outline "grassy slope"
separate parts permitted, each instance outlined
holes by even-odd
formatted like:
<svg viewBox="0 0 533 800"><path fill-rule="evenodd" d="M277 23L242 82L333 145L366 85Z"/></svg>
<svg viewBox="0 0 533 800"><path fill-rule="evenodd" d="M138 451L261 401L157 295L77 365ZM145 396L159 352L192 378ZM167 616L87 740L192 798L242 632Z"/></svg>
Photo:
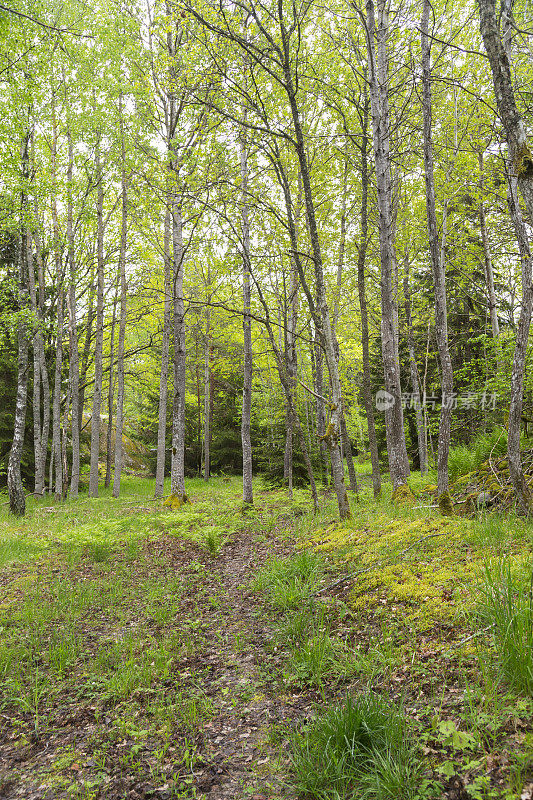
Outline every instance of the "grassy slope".
<svg viewBox="0 0 533 800"><path fill-rule="evenodd" d="M330 498L317 518L305 512L310 502L302 491L290 504L281 492L257 492L257 511L242 517L239 481L188 482L193 503L174 513L151 501L152 483L127 478L122 500L82 498L59 506L48 499L31 502L24 521L0 515L0 709L4 796L23 797L40 785L44 797L136 797L158 789L160 797L203 797L216 776L238 769L244 798L247 790L268 796L294 798L286 752L298 722L350 694L374 690L402 705L423 763L424 779L417 787L428 797L526 797L533 767L532 702L502 677L490 630L479 636L480 623L471 615L479 603L482 574L488 561L510 559L519 572L531 564L532 530L521 519L489 517L476 520L443 518L419 502L398 508L385 500L374 501L365 487L350 524L339 524ZM269 698L286 705L287 714L273 725L259 724L247 774L229 751L220 755L220 768L208 731L237 710L270 711ZM255 581L250 609L241 605L226 578L233 558L244 559L240 582ZM251 674L245 664L257 641L256 621L235 629L236 612L260 619L261 658ZM267 552L303 551L289 560L255 564L253 554ZM235 681L212 670L215 659L234 662ZM235 738L251 736L235 726ZM415 492L422 482L412 479Z"/></svg>

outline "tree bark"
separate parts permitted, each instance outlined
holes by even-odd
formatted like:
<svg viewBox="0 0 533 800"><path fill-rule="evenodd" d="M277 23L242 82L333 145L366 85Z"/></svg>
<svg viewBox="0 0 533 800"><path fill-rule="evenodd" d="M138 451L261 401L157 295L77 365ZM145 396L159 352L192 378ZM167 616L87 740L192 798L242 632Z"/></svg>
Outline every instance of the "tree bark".
<svg viewBox="0 0 533 800"><path fill-rule="evenodd" d="M91 349L92 334L95 317L95 307L94 303L96 294L95 275L94 266L91 264L90 273L90 280L88 292L87 314L85 328L84 342L81 360L80 377L80 383L78 409L78 415L80 431L83 426L83 414L85 402L85 394Z"/></svg>
<svg viewBox="0 0 533 800"><path fill-rule="evenodd" d="M479 151L478 156L480 175L480 182L481 198L479 206L479 210L480 228L484 258L484 269L489 311L491 323L492 335L497 347L499 338L499 326L497 302L494 284L494 278L490 247L486 223L485 206L483 199L484 184L483 179L483 154ZM500 361L499 354L497 351L497 361Z"/></svg>
<svg viewBox="0 0 533 800"><path fill-rule="evenodd" d="M80 462L80 437L79 400L79 360L76 301L76 286L77 274L75 256L74 240L72 187L73 183L73 146L71 133L69 128L67 131L68 149L67 186L67 238L69 269L68 311L69 315L69 347L70 351L69 366L69 374L72 403L71 433L72 439L72 463L70 489L70 498L77 498L79 490Z"/></svg>
<svg viewBox="0 0 533 800"><path fill-rule="evenodd" d="M451 430L453 382L453 371L448 342L447 305L444 261L445 257L444 246L439 250L435 202L432 136L431 132L432 118L431 75L431 44L428 33L430 5L429 0L424 0L421 23L423 113L424 162L429 243L433 274L435 301L435 324L442 385L442 399L439 423L439 432L437 462L437 485L439 498L446 498L449 490L448 464ZM443 242L445 242L447 209L445 206L443 225Z"/></svg>
<svg viewBox="0 0 533 800"><path fill-rule="evenodd" d="M517 107L512 82L510 60L510 30L513 3L509 0L502 0L501 17L503 28L503 38L497 23L494 0L478 0L480 12L480 29L491 68L498 111L505 131L509 154L508 181L508 203L520 250L522 281L522 304L516 340L511 379L511 398L509 416L507 449L510 474L520 507L528 515L533 514L533 495L525 480L520 451L520 428L523 398L524 371L533 304L532 291L532 260L529 239L519 206L517 186L522 194L529 218L533 219L533 157L528 143L525 123Z"/></svg>
<svg viewBox="0 0 533 800"><path fill-rule="evenodd" d="M385 419L388 459L393 492L397 492L400 486L405 485L410 471L405 439L399 369L398 344L395 327L395 308L393 286L393 278L395 270L395 256L393 239L392 192L389 129L388 79L388 55L387 50L388 22L385 0L378 0L378 24L376 29L374 0L366 0L367 23L366 28L369 63L369 80L379 222L381 277L381 338L385 389L388 394Z"/></svg>
<svg viewBox="0 0 533 800"><path fill-rule="evenodd" d="M95 154L95 165L97 186L97 295L94 370L95 375L91 423L90 475L89 484L89 496L98 497L100 440L100 428L103 368L103 342L104 320L104 231L103 208L104 201L103 176L100 148L100 133L98 139Z"/></svg>
<svg viewBox="0 0 533 800"><path fill-rule="evenodd" d="M50 385L43 334L41 326L43 318L45 289L44 267L43 262L39 229L39 217L37 203L37 198L35 198L35 213L36 225L34 233L38 281L37 312L39 324L38 342L40 377L38 377L42 384L42 417L41 440L41 461L40 468L41 472L40 493L44 493L47 455L49 438L51 408Z"/></svg>
<svg viewBox="0 0 533 800"><path fill-rule="evenodd" d="M121 479L124 458L123 447L124 412L125 382L125 365L124 360L125 336L127 317L127 293L126 270L127 238L128 192L128 187L126 167L125 142L122 115L122 98L121 96L120 109L122 171L121 184L121 230L119 264L120 296L120 308L119 333L117 355L117 377L116 424L115 439L114 462L113 497L118 498L120 493ZM167 344L167 363L166 367L168 375L168 341ZM165 429L166 427L166 396L165 398ZM165 375L165 391L167 388L167 380ZM165 306L167 301L165 296Z"/></svg>
<svg viewBox="0 0 533 800"><path fill-rule="evenodd" d="M172 311L172 289L170 243L171 217L170 208L171 198L167 193L167 206L165 211L163 252L164 266L164 313L162 337L161 366L159 393L157 448L155 497L163 496L166 449L166 432L168 393L169 352Z"/></svg>
<svg viewBox="0 0 533 800"><path fill-rule="evenodd" d="M293 74L293 64L289 47L289 34L280 13L279 20L282 46L285 87L290 107L295 137L295 147L299 164L314 267L317 310L320 321L320 332L323 339L324 352L330 377L331 391L331 401L329 405L330 416L324 437L330 452L333 481L336 493L340 519L347 519L351 514L344 479L344 471L340 446L342 403L342 393L335 347L334 335L327 300L324 279L324 270L309 168L302 125Z"/></svg>
<svg viewBox="0 0 533 800"><path fill-rule="evenodd" d="M60 416L63 349L64 301L64 271L61 252L61 239L59 225L57 203L57 142L58 138L56 114L55 93L52 88L51 104L52 120L51 160L52 193L51 207L54 247L55 273L57 284L57 331L55 361L54 386L52 402L52 439L51 450L49 491L54 493L56 500L61 498L63 481L61 451L61 423Z"/></svg>
<svg viewBox="0 0 533 800"><path fill-rule="evenodd" d="M13 439L8 458L7 475L9 506L11 513L17 516L24 516L26 508L25 493L21 475L21 464L24 442L27 396L28 372L29 368L28 359L28 339L27 322L24 316L28 303L26 280L27 265L27 239L32 237L28 231L20 238L18 263L19 267L18 282L19 312L17 328L18 349L17 366L17 390L15 410ZM27 161L28 135L23 146L23 168L26 172L27 178ZM22 197L22 209L25 210L25 197Z"/></svg>
<svg viewBox="0 0 533 800"><path fill-rule="evenodd" d="M373 491L375 498L381 494L381 479L376 431L375 426L374 408L372 400L370 364L368 311L366 298L365 279L366 256L368 247L368 194L369 178L368 155L368 131L369 101L365 92L362 122L361 143L361 205L360 220L361 232L358 250L357 269L358 291L361 319L361 335L363 368L362 377L362 395L367 421L370 456L371 455Z"/></svg>
<svg viewBox="0 0 533 800"><path fill-rule="evenodd" d="M207 300L205 312L206 320L206 328L204 350L204 459L204 471L203 476L205 481L209 481L210 475L211 413L211 308L211 277L210 266L208 263L207 272Z"/></svg>
<svg viewBox="0 0 533 800"><path fill-rule="evenodd" d="M118 284L115 289L110 335L109 356L108 391L107 402L107 415L108 419L107 423L106 440L106 469L104 483L105 488L109 488L111 483L113 455L112 437L113 417L114 391L114 357L115 341L116 315L118 300Z"/></svg>
<svg viewBox="0 0 533 800"><path fill-rule="evenodd" d="M524 513L528 515L533 514L533 494L525 478L520 451L520 436L523 400L524 375L533 306L533 261L528 234L519 205L516 176L512 172L512 167L509 163L508 174L508 204L519 247L521 263L522 303L516 339L511 377L507 451L510 475L517 497L518 503Z"/></svg>
<svg viewBox="0 0 533 800"><path fill-rule="evenodd" d="M409 256L406 250L404 277L404 306L406 321L410 376L416 419L417 441L421 475L427 474L428 470L428 465L427 446L424 414L421 402L420 384L416 356L414 337L413 332L411 302L411 292L409 276Z"/></svg>
<svg viewBox="0 0 533 800"><path fill-rule="evenodd" d="M525 123L517 107L512 82L509 54L504 45L496 17L494 0L478 0L480 12L480 30L491 68L498 112L504 127L513 171L517 178L518 186L523 197L529 217L533 219L533 156L528 142ZM502 4L503 10L502 18L503 22L511 17L512 1L504 0Z"/></svg>
<svg viewBox="0 0 533 800"><path fill-rule="evenodd" d="M184 256L183 241L182 218L181 208L176 188L174 186L172 204L173 277L172 294L173 302L172 313L173 335L174 379L172 446L171 479L171 492L181 503L186 499L184 470L185 466L185 399L186 377L185 324L183 289L184 266L183 261Z"/></svg>
<svg viewBox="0 0 533 800"><path fill-rule="evenodd" d="M252 384L253 373L251 321L251 293L250 276L251 272L250 255L250 235L248 197L248 168L246 143L243 132L239 138L242 203L241 210L242 248L243 302L243 324L244 346L243 381L243 392L241 430L243 470L243 504L248 505L253 505L253 488L252 484L253 470L252 457L251 428Z"/></svg>

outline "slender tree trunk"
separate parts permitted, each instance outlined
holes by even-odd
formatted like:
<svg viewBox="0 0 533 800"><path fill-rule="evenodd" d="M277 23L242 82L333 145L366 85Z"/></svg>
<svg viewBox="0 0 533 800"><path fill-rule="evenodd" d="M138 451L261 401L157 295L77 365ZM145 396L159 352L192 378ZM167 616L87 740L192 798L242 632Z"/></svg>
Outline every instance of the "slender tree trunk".
<svg viewBox="0 0 533 800"><path fill-rule="evenodd" d="M119 264L120 296L120 307L119 334L117 356L117 399L114 462L113 497L118 498L120 493L121 479L124 458L123 449L125 380L125 365L124 360L125 336L127 317L127 293L126 270L128 195L128 188L125 158L125 143L124 132L122 128L122 97L121 99L120 112L121 132L122 166L121 229ZM165 383L165 393L167 390L168 362L168 338ZM165 395L165 429L166 427L166 393ZM163 469L164 467L164 442L163 444ZM168 300L165 296L165 308ZM167 281L165 275L165 291Z"/></svg>
<svg viewBox="0 0 533 800"><path fill-rule="evenodd" d="M184 302L183 298L184 256L181 206L175 188L173 193L172 210L173 270L173 287L172 292L173 306L174 386L173 409L172 452L171 477L171 491L180 503L186 500L184 471L185 465L185 398L186 376L185 324Z"/></svg>
<svg viewBox="0 0 533 800"><path fill-rule="evenodd" d="M109 488L111 483L113 454L112 438L113 416L114 392L114 346L116 322L116 315L118 299L118 285L117 285L114 298L110 336L109 359L109 375L107 405L108 417L106 437L106 468L104 484L105 488Z"/></svg>
<svg viewBox="0 0 533 800"><path fill-rule="evenodd" d="M35 491L39 494L45 493L45 481L47 454L50 428L50 388L43 333L42 328L45 289L44 284L44 270L39 229L39 218L37 202L35 197L35 215L36 225L34 233L38 282L38 290L35 294L35 301L32 297L32 305L35 309L37 328L34 339L34 345L37 349L37 363L35 363L35 350L34 354L34 381L35 379L35 370L37 367L37 382L42 384L42 423L40 439L40 460L36 467Z"/></svg>
<svg viewBox="0 0 533 800"><path fill-rule="evenodd" d="M73 205L72 189L73 185L73 166L74 162L72 137L69 129L67 133L68 147L67 189L67 237L69 268L70 272L69 279L68 309L69 313L69 346L70 350L69 367L70 388L72 400L72 415L71 424L72 446L72 464L70 490L70 497L77 498L79 489L80 463L80 433L79 404L79 359L76 304L76 285L77 275L74 244Z"/></svg>
<svg viewBox="0 0 533 800"><path fill-rule="evenodd" d="M493 338L498 348L499 332L499 326L497 302L494 284L494 278L490 247L486 223L485 206L483 199L484 186L483 175L483 154L479 151L478 156L480 175L480 182L481 198L479 208L480 229L484 258L484 268L491 325ZM499 354L496 361L500 361Z"/></svg>
<svg viewBox="0 0 533 800"><path fill-rule="evenodd" d="M64 303L64 270L62 262L61 243L57 205L57 139L58 141L56 114L55 93L52 88L51 103L52 123L51 159L52 187L51 209L53 230L54 246L55 272L57 283L57 331L55 361L54 388L52 403L52 431L51 464L49 488L50 492L54 491L55 498L60 499L62 494L63 476L61 453L61 390L63 351Z"/></svg>
<svg viewBox="0 0 533 800"><path fill-rule="evenodd" d="M296 410L295 398L287 369L286 359L285 361L279 347L276 343L276 338L272 327L268 305L263 295L259 284L256 284L258 288L259 298L263 307L265 316L265 326L275 358L279 377L285 396L288 412L291 417L291 424L297 433L306 469L308 475L315 513L319 509L318 494L311 460L304 432Z"/></svg>
<svg viewBox="0 0 533 800"><path fill-rule="evenodd" d="M25 263L27 258L27 244L26 239L31 235L28 233L23 236L19 246L19 274L18 278L19 286L18 290L20 311L17 328L18 347L17 368L17 390L14 420L14 427L13 438L8 460L7 473L7 479L9 499L9 506L11 513L17 516L24 516L26 508L25 493L21 475L21 463L24 443L27 397L28 371L29 370L28 355L29 350L27 324L23 314L28 304L26 274L29 265ZM28 135L23 148L23 168L27 174L27 161ZM25 210L25 196L22 200L22 209ZM23 225L28 224L24 220Z"/></svg>
<svg viewBox="0 0 533 800"><path fill-rule="evenodd" d="M533 156L528 143L526 125L517 107L513 87L510 62L510 54L506 51L497 22L494 0L478 0L480 12L480 29L492 72L494 88L499 116L503 124L509 149L510 158L520 191L524 199L528 214L533 220ZM509 34L508 26L512 13L512 0L503 0L501 19L506 28L503 35Z"/></svg>
<svg viewBox="0 0 533 800"><path fill-rule="evenodd" d="M328 472L328 460L327 445L324 438L326 431L326 415L324 395L323 363L324 359L318 331L315 332L314 353L315 354L314 361L315 366L314 373L315 379L314 386L316 397L316 425L319 444L319 450L322 478L323 485L327 487L329 483Z"/></svg>
<svg viewBox="0 0 533 800"><path fill-rule="evenodd" d="M345 255L346 243L347 215L347 192L348 170L348 159L344 156L343 165L343 176L341 202L340 228L336 283L336 290L333 315L333 328L337 331L340 309L340 301L342 290L343 275Z"/></svg>
<svg viewBox="0 0 533 800"><path fill-rule="evenodd" d="M34 495L43 495L45 487L45 470L47 439L44 439L44 427L41 423L41 367L44 354L44 344L42 340L40 310L38 305L35 281L35 276L33 256L33 234L28 226L24 238L27 277L30 303L34 317L33 326L33 336L32 341L33 351L33 430L35 467L34 490Z"/></svg>
<svg viewBox="0 0 533 800"><path fill-rule="evenodd" d="M211 279L210 266L208 263L207 272L207 302L205 311L206 319L206 329L204 351L204 458L204 480L208 481L210 477L210 449L211 427L211 393L210 389L211 379L211 310L210 306L211 302Z"/></svg>
<svg viewBox="0 0 533 800"><path fill-rule="evenodd" d="M362 125L361 150L361 207L360 218L361 232L357 264L358 290L361 319L361 335L363 368L362 381L362 395L367 420L369 447L371 457L373 490L375 498L381 494L381 479L377 439L375 425L374 408L372 400L370 364L368 311L366 298L365 279L366 255L368 247L368 193L369 179L368 156L368 127L369 105L368 97L365 92Z"/></svg>
<svg viewBox="0 0 533 800"><path fill-rule="evenodd" d="M161 365L159 393L159 402L158 425L156 474L155 497L162 497L164 489L164 480L166 449L166 434L168 391L169 352L172 315L172 289L170 243L171 228L170 195L167 195L167 206L164 221L164 314L162 338Z"/></svg>
<svg viewBox="0 0 533 800"><path fill-rule="evenodd" d="M503 28L503 38L497 23L494 0L478 0L480 12L480 29L491 68L499 116L504 127L509 151L508 202L520 250L522 270L522 304L516 340L511 379L511 398L509 416L507 449L510 473L519 504L526 514L533 515L533 495L525 480L520 451L520 429L523 399L524 371L533 304L532 291L532 259L529 239L519 206L517 185L524 199L528 216L533 219L533 157L528 143L526 125L517 107L513 88L510 59L512 10L512 0L502 0L500 17Z"/></svg>
<svg viewBox="0 0 533 800"><path fill-rule="evenodd" d="M389 129L388 79L388 55L387 51L388 23L385 0L378 0L379 22L376 30L374 0L366 0L367 22L367 44L369 60L369 78L378 207L379 211L380 258L381 266L381 336L385 389L388 394L386 398L385 419L388 459L393 491L397 492L400 486L405 485L409 474L409 464L405 439L399 369L398 344L395 326L395 310L393 286L393 278L395 271L395 256L393 239L392 192ZM377 33L377 48L374 41Z"/></svg>
<svg viewBox="0 0 533 800"><path fill-rule="evenodd" d="M309 168L300 113L294 81L288 34L283 18L279 18L283 58L284 82L290 107L295 137L295 147L299 164L314 267L318 317L320 321L320 332L323 339L324 351L330 378L331 392L330 415L324 438L329 447L333 480L337 497L340 519L347 519L351 514L344 479L344 471L340 446L342 403L342 393L335 347L334 335L327 300L324 279L324 271Z"/></svg>
<svg viewBox="0 0 533 800"><path fill-rule="evenodd" d="M57 334L55 360L55 370L52 415L52 454L55 467L55 476L54 493L56 499L62 499L63 475L61 449L61 394L63 347L64 303L63 275L59 273L59 280L57 306Z"/></svg>
<svg viewBox="0 0 533 800"><path fill-rule="evenodd" d="M297 391L298 357L296 342L296 333L298 317L298 295L299 285L297 264L294 255L291 260L291 277L288 302L288 316L286 328L286 341L285 350L287 375L292 397L296 398ZM287 486L289 496L292 500L293 493L294 427L294 418L287 403L285 448L284 455L284 480ZM302 202L301 191L300 191L294 220L297 239L299 239L299 233L300 211Z"/></svg>
<svg viewBox="0 0 533 800"><path fill-rule="evenodd" d="M421 27L424 156L427 214L430 253L433 271L435 302L435 326L442 384L442 401L440 414L437 465L437 481L439 500L442 508L448 510L450 505L449 496L448 461L451 431L453 380L453 371L448 342L447 305L444 260L445 256L444 245L439 254L438 236L435 203L435 192L433 162L433 151L431 129L432 119L431 78L431 44L428 33L430 6L429 0L424 0ZM443 225L443 243L445 243L447 210L445 207Z"/></svg>
<svg viewBox="0 0 533 800"><path fill-rule="evenodd" d="M248 171L246 143L243 132L239 138L242 196L241 217L242 235L243 313L244 351L243 378L243 399L241 429L243 468L243 504L248 505L253 505L251 425L252 389L253 366L252 355L251 312L250 257L250 234L248 200Z"/></svg>
<svg viewBox="0 0 533 800"><path fill-rule="evenodd" d="M101 408L103 371L103 343L104 321L104 231L103 208L104 200L103 179L100 148L100 134L99 136L95 156L95 165L97 180L97 291L96 330L94 364L94 389L91 419L91 439L90 462L89 496L98 497L99 469Z"/></svg>
<svg viewBox="0 0 533 800"><path fill-rule="evenodd" d="M83 414L85 402L85 394L91 349L92 334L95 317L95 304L94 304L96 293L95 275L94 266L91 264L90 273L90 280L88 292L87 315L85 329L84 342L81 361L80 376L80 386L79 390L78 415L80 431L83 426Z"/></svg>
<svg viewBox="0 0 533 800"><path fill-rule="evenodd" d="M520 507L528 515L533 514L533 494L525 478L522 464L520 448L520 436L523 400L524 374L533 306L533 287L532 283L533 261L528 234L519 205L516 176L512 174L512 167L509 163L508 180L508 201L511 217L519 245L521 261L522 293L522 302L515 347L511 377L511 391L508 427L507 454L510 474Z"/></svg>
<svg viewBox="0 0 533 800"><path fill-rule="evenodd" d="M411 386L416 418L416 422L418 449L421 475L425 475L428 470L427 446L424 414L421 402L420 384L419 380L412 323L411 300L411 293L409 277L409 258L408 253L406 250L404 278L404 304L407 332L407 343L409 355L409 362Z"/></svg>

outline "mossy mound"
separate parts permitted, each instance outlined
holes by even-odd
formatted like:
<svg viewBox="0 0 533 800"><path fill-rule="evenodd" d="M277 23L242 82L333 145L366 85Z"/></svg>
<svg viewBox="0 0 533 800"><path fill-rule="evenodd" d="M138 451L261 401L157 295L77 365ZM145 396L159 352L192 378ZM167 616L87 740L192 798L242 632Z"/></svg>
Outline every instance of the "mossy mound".
<svg viewBox="0 0 533 800"><path fill-rule="evenodd" d="M516 496L510 476L507 456L502 456L498 458L490 458L473 471L458 478L450 487L451 499L455 506L455 510L466 514L475 513L481 508L505 512L516 509L519 513L520 509L516 501ZM526 483L533 488L533 449L529 449L522 452L521 457Z"/></svg>
<svg viewBox="0 0 533 800"><path fill-rule="evenodd" d="M401 484L395 488L392 493L392 499L394 503L400 504L413 501L414 497L413 493L410 488L407 484Z"/></svg>
<svg viewBox="0 0 533 800"><path fill-rule="evenodd" d="M173 510L178 510L185 504L190 502L188 496L184 493L173 493L164 501L163 505L172 509Z"/></svg>

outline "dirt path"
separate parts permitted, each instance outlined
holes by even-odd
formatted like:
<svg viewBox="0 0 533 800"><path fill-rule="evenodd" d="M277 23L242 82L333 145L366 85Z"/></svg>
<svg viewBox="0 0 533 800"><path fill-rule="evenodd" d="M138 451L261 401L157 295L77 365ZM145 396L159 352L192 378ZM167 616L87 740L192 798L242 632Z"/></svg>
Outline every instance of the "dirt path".
<svg viewBox="0 0 533 800"><path fill-rule="evenodd" d="M103 568L87 559L73 567L55 564L39 577L33 600L55 603L51 587L58 578L73 596L93 585L95 602L68 623L79 639L80 651L72 669L58 680L51 669L48 649L57 629L64 630L59 618L42 627L27 668L50 684L39 698L39 731L35 730L35 713L3 696L0 718L0 799L5 800L102 800L123 800L205 798L209 800L296 800L286 785L286 764L279 763L288 727L305 717L315 698L313 691L282 694L278 677L283 659L271 642L276 616L250 588L250 582L267 559L289 555L293 546L280 536L247 530L236 533L214 556L191 542L165 534L144 544L138 559L129 562L124 551L115 553ZM120 648L129 636L135 649L135 663L142 663L143 651L167 646L173 635L178 641L168 669L110 701L100 688L86 700L93 678L103 686L121 676L121 661L134 651ZM32 618L23 623L13 621L14 641L29 641L34 634ZM178 699L187 710L188 720L171 716L165 722L165 709ZM12 570L6 584L15 586L21 576L43 568ZM95 672L94 663L111 657L116 649L116 662ZM173 600L177 610L163 620L158 617ZM33 599L19 594L13 607L15 615L23 602ZM111 599L117 585L123 594L113 606ZM154 697L159 698L160 708L153 711ZM157 602L152 595L154 585L159 592Z"/></svg>
<svg viewBox="0 0 533 800"><path fill-rule="evenodd" d="M272 620L267 617L249 586L251 579L270 557L288 555L292 548L273 537L266 539L245 532L236 536L221 552L217 569L221 579L221 597L225 607L225 642L216 653L221 669L214 702L221 705L218 715L207 725L208 748L219 765L216 773L197 781L198 788L207 791L208 800L242 800L246 795L258 800L271 797L292 799L293 795L284 787L283 766L279 762L279 747L269 742L269 729L278 723L288 724L305 714L308 702L300 696L281 697L272 678L272 669L276 664L276 656L271 647ZM242 697L242 705L223 704L224 690L229 698Z"/></svg>

